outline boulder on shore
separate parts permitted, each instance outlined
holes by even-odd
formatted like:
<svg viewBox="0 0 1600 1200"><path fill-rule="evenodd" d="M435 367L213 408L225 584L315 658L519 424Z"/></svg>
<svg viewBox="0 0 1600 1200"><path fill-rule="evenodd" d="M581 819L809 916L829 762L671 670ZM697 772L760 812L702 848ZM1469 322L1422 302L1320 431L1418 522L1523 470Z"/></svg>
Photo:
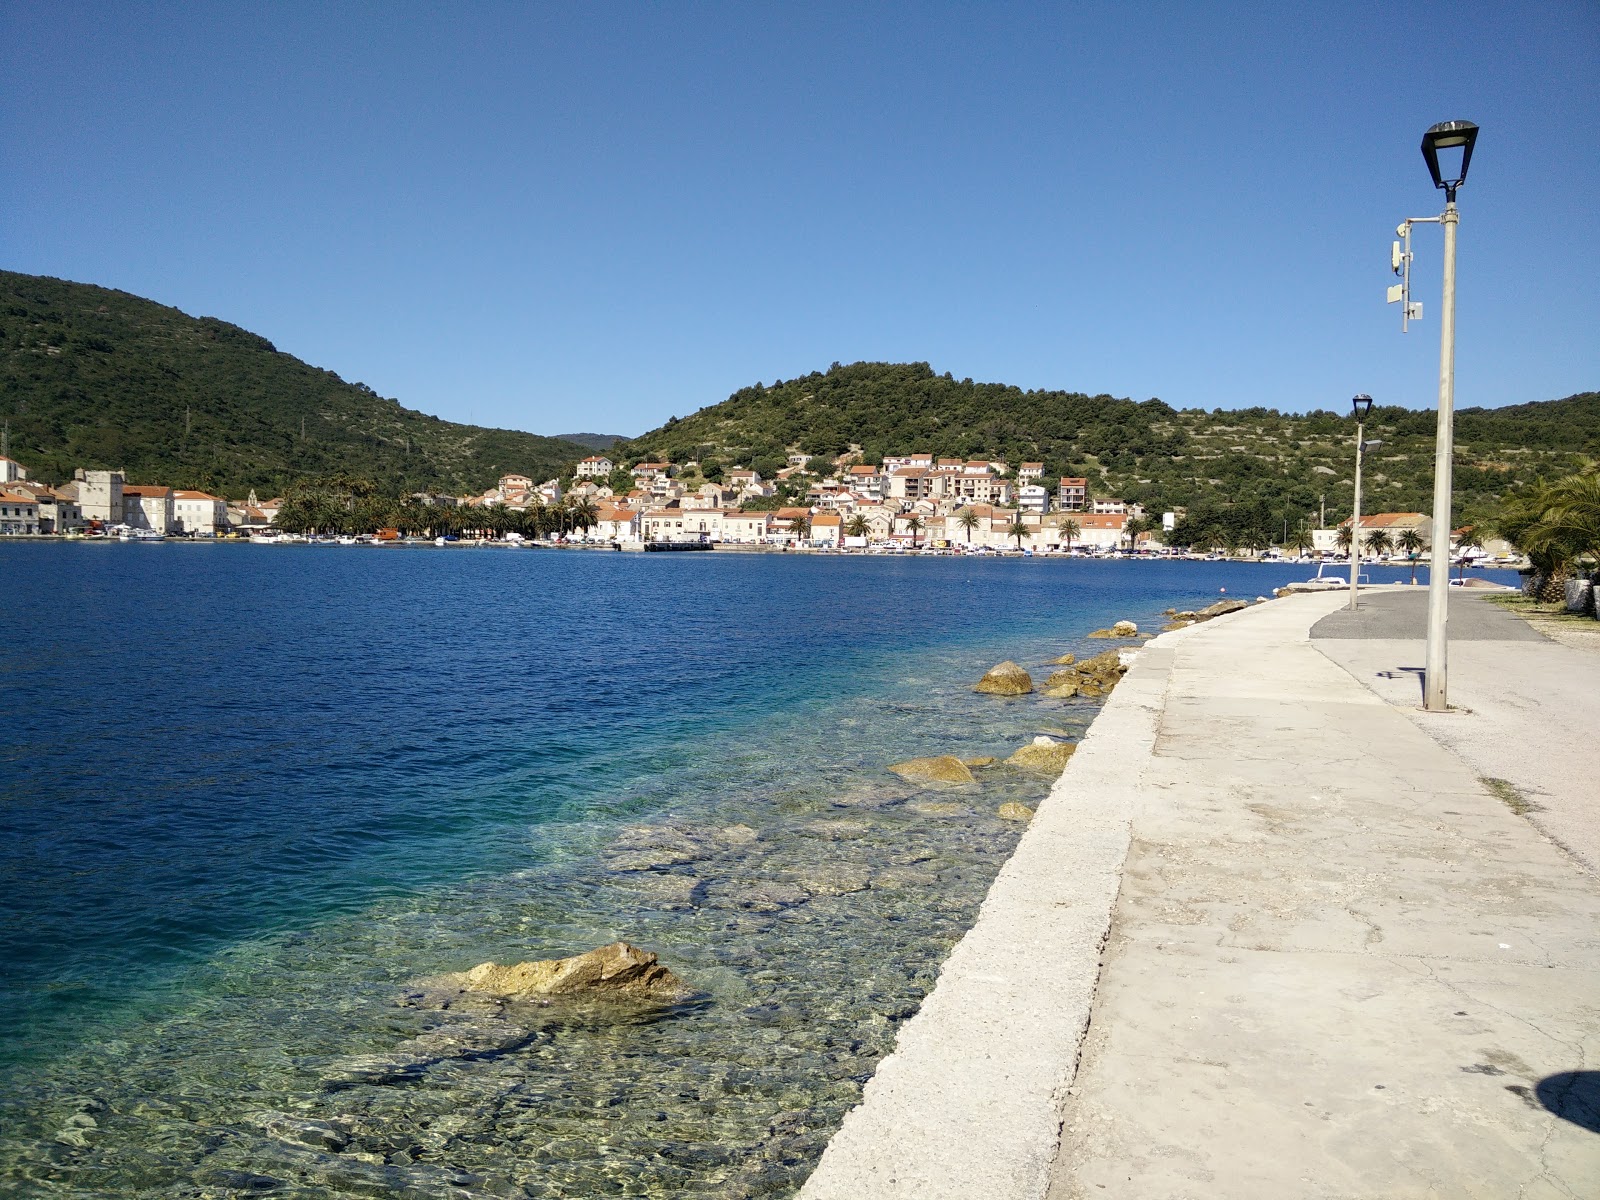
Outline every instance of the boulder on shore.
<svg viewBox="0 0 1600 1200"><path fill-rule="evenodd" d="M1194 616L1200 620L1208 620L1223 615L1249 608L1251 604L1243 600L1233 599L1219 601L1197 612Z"/></svg>
<svg viewBox="0 0 1600 1200"><path fill-rule="evenodd" d="M997 815L1004 820L1019 821L1025 823L1031 821L1035 811L1022 803L1012 801L1001 805L997 811Z"/></svg>
<svg viewBox="0 0 1600 1200"><path fill-rule="evenodd" d="M974 691L986 694L1008 696L1031 693L1034 689L1033 681L1029 673L1017 663L1008 660L991 669L974 687Z"/></svg>
<svg viewBox="0 0 1600 1200"><path fill-rule="evenodd" d="M1059 775L1064 769L1077 747L1072 743L1059 742L1047 737L1041 736L1035 738L1033 742L1018 749L1007 759L1008 763L1026 769Z"/></svg>
<svg viewBox="0 0 1600 1200"><path fill-rule="evenodd" d="M1104 639L1138 637L1139 633L1136 623L1126 620L1116 621L1110 628L1093 631L1086 636L1091 638Z"/></svg>
<svg viewBox="0 0 1600 1200"><path fill-rule="evenodd" d="M1063 666L1071 665L1076 662L1076 654L1069 652L1064 654L1052 661L1052 665Z"/></svg>
<svg viewBox="0 0 1600 1200"><path fill-rule="evenodd" d="M975 779L967 765L958 758L950 754L912 759L892 765L886 769L911 782L935 782L965 784L975 783Z"/></svg>
<svg viewBox="0 0 1600 1200"><path fill-rule="evenodd" d="M657 955L620 941L575 956L551 960L528 961L504 966L488 961L467 971L444 976L446 980L466 990L508 999L528 999L555 996L585 996L675 1002L691 992L683 980L658 962Z"/></svg>

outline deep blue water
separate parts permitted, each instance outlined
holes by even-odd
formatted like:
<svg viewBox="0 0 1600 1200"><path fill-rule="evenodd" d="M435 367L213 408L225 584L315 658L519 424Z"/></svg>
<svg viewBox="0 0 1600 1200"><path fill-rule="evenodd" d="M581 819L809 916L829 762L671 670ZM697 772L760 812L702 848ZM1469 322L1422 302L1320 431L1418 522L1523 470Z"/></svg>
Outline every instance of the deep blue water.
<svg viewBox="0 0 1600 1200"><path fill-rule="evenodd" d="M1037 710L968 708L967 684L992 662L1074 648L1088 631L1123 617L1156 627L1161 609L1266 593L1311 569L1223 563L749 555L656 555L451 549L0 543L10 602L0 609L0 887L7 897L0 923L0 1062L28 1071L137 1022L164 1030L230 961L251 955L252 988L273 989L359 956L362 930L449 910L428 940L467 955L511 925L536 945L551 910L507 898L498 880L539 872L544 895L580 895L592 873L586 857L625 824L733 804L753 822L776 803L800 807L878 776L884 761L961 744L963 753L1006 753L1002 740L1032 732ZM623 921L596 899L583 928L602 933Z"/></svg>

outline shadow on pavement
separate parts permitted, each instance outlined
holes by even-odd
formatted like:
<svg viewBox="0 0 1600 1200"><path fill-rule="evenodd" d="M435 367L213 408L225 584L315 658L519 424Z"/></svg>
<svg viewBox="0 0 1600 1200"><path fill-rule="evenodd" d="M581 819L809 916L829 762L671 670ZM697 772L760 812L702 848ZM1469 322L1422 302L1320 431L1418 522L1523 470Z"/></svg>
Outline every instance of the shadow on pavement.
<svg viewBox="0 0 1600 1200"><path fill-rule="evenodd" d="M1534 1090L1539 1103L1554 1115L1594 1133L1600 1133L1600 1071L1581 1070L1553 1074L1539 1081Z"/></svg>

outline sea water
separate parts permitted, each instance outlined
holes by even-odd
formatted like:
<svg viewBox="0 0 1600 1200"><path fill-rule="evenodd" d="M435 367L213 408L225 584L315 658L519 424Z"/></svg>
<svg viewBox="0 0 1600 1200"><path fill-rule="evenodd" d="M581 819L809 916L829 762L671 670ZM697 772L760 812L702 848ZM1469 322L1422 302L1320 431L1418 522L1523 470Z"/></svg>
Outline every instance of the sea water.
<svg viewBox="0 0 1600 1200"><path fill-rule="evenodd" d="M1007 657L1042 675L1057 655L1106 649L1085 635L1123 617L1154 628L1164 610L1269 593L1307 568L1224 563L721 554L643 555L532 550L83 544L0 544L10 602L0 613L0 884L0 1192L22 1196L772 1196L792 1194L965 929L1022 830L995 812L1007 800L1038 804L1050 780L1001 765L956 791L904 784L884 767L913 755L1003 756L1037 735L1079 738L1096 712L1093 702L974 695L972 682ZM420 999L419 981L480 963L567 956L620 938L656 952L695 992L666 1010L569 1006L443 1009Z"/></svg>

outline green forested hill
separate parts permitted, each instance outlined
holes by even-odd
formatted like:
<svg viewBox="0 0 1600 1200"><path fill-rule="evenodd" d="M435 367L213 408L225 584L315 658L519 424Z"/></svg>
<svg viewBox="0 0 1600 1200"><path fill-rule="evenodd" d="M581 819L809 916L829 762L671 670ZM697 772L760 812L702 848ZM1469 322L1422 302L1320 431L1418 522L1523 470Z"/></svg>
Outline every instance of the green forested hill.
<svg viewBox="0 0 1600 1200"><path fill-rule="evenodd" d="M74 467L127 469L131 481L197 487L238 496L253 487L267 495L295 481L334 473L370 478L386 490L481 490L509 471L542 479L566 471L589 451L559 439L451 423L417 412L279 351L265 339L213 317L197 318L127 293L49 278L0 271L0 419L8 425L10 454L47 482L68 479Z"/></svg>
<svg viewBox="0 0 1600 1200"><path fill-rule="evenodd" d="M1250 523L1269 528L1326 508L1331 520L1347 515L1352 496L1353 425L1346 412L1287 414L1264 408L1229 411L1177 410L1165 403L973 382L936 374L927 364L855 363L791 380L744 388L725 400L616 447L612 455L627 463L645 459L700 460L707 476L737 464L774 474L791 450L832 457L858 444L865 462L919 450L939 455L1044 462L1047 476L1086 475L1093 493L1143 502L1149 509L1250 509ZM1562 400L1457 412L1456 508L1464 514L1489 504L1507 487L1571 467L1579 454L1600 455L1600 394L1587 393ZM1434 412L1376 408L1366 436L1385 442L1366 460L1363 507L1368 511L1431 511Z"/></svg>

